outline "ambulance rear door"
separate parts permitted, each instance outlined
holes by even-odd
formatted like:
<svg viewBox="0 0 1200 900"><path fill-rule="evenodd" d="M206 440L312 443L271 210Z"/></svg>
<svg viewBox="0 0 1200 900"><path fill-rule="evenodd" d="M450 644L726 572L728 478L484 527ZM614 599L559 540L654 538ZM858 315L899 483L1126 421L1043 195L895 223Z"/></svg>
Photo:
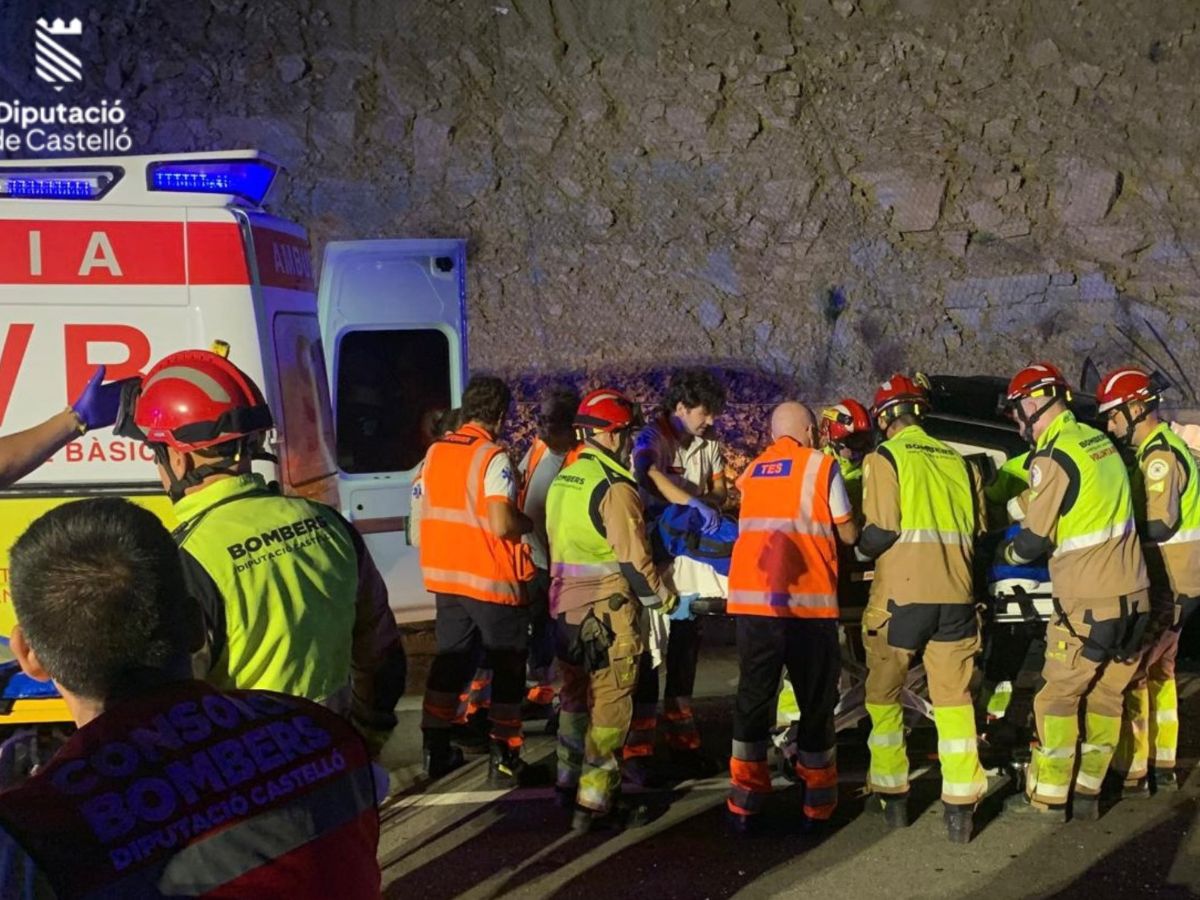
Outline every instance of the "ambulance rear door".
<svg viewBox="0 0 1200 900"><path fill-rule="evenodd" d="M416 549L407 540L412 482L432 437L430 419L434 412L459 405L466 372L465 292L466 241L459 239L405 239L329 243L325 250L317 296L326 363L332 388L339 489L342 510L363 534L388 587L392 607L403 622L433 618L433 597L423 589Z"/></svg>
<svg viewBox="0 0 1200 900"><path fill-rule="evenodd" d="M308 497L339 506L330 393L317 310L311 255L307 233L301 226L258 211L243 212L256 301L255 307L264 368L263 388L276 423L270 447L279 459L278 476L286 492Z"/></svg>

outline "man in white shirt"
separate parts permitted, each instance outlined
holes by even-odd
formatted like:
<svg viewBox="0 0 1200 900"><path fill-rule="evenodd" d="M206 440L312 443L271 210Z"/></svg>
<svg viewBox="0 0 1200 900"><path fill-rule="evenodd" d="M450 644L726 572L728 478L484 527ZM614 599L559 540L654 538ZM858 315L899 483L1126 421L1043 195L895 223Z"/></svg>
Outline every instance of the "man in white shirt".
<svg viewBox="0 0 1200 900"><path fill-rule="evenodd" d="M672 376L658 417L638 434L633 452L633 470L642 493L648 521L655 519L669 504L686 505L698 511L704 532L716 530L727 494L723 457L719 443L710 436L714 420L725 408L725 388L712 373L699 368L676 371ZM673 761L680 770L698 778L715 773L715 764L700 753L700 738L691 708L701 636L696 620L672 620L665 662L664 717L667 723L665 737ZM646 780L645 765L653 754L657 719L659 676L648 653L642 659L632 727L625 751L627 773L635 780ZM687 559L672 562L673 571L687 565Z"/></svg>

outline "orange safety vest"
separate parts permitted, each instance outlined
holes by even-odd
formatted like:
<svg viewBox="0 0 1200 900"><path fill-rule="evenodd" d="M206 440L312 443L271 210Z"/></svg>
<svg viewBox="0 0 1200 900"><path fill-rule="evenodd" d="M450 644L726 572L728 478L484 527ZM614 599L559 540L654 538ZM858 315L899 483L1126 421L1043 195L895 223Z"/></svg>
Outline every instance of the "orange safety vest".
<svg viewBox="0 0 1200 900"><path fill-rule="evenodd" d="M530 449L525 471L523 475L523 482L518 495L517 505L520 510L524 512L529 485L534 473L549 449L544 440L539 437L535 437ZM584 448L581 441L571 448L565 455L560 469L564 469L578 460Z"/></svg>
<svg viewBox="0 0 1200 900"><path fill-rule="evenodd" d="M493 459L504 452L483 428L469 423L457 431L434 442L427 452L422 474L423 494L420 559L426 591L459 595L502 605L521 605L525 602L522 586L534 573L528 546L520 542L504 540L493 533L489 523L485 485L486 472Z"/></svg>
<svg viewBox="0 0 1200 900"><path fill-rule="evenodd" d="M739 481L742 497L738 536L731 556L727 613L794 618L836 618L838 614L837 591L837 547L828 489L835 460L818 450L802 446L790 437L780 438L755 459Z"/></svg>

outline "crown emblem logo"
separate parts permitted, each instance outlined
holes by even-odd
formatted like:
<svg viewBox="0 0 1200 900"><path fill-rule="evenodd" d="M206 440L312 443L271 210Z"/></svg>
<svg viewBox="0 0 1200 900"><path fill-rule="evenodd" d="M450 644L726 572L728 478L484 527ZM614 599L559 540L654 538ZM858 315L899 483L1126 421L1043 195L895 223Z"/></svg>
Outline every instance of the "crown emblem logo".
<svg viewBox="0 0 1200 900"><path fill-rule="evenodd" d="M61 36L78 36L82 34L82 21L78 18L72 18L69 23L65 23L62 18L56 18L50 24L43 18L37 20L37 24L48 31L50 35Z"/></svg>
<svg viewBox="0 0 1200 900"><path fill-rule="evenodd" d="M82 81L82 63L79 57L65 45L63 39L79 38L84 30L80 18L73 18L67 23L61 17L49 22L44 18L38 18L34 35L35 73L39 78L52 86L55 91L61 92L65 86Z"/></svg>

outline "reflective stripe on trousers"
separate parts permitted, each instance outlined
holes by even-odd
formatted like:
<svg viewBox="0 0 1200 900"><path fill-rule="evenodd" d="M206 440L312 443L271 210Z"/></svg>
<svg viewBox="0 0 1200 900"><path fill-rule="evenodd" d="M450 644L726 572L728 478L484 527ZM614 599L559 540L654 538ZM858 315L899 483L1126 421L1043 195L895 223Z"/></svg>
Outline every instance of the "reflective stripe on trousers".
<svg viewBox="0 0 1200 900"><path fill-rule="evenodd" d="M629 759L639 757L652 756L654 752L657 726L657 702L652 703L634 704L632 723L624 751L624 758Z"/></svg>
<svg viewBox="0 0 1200 900"><path fill-rule="evenodd" d="M425 729L434 728L449 728L460 718L459 713L464 698L456 693L427 690L424 697L421 727Z"/></svg>
<svg viewBox="0 0 1200 900"><path fill-rule="evenodd" d="M626 737L626 728L596 726L593 722L586 731L584 762L578 784L577 803L595 812L608 812L613 797L619 787L621 779L617 755Z"/></svg>
<svg viewBox="0 0 1200 900"><path fill-rule="evenodd" d="M663 697L663 716L665 723L665 736L668 746L676 750L697 750L702 746L692 711L690 698L680 697Z"/></svg>
<svg viewBox="0 0 1200 900"><path fill-rule="evenodd" d="M807 818L818 821L825 821L831 818L836 809L838 798L838 778L836 760L836 747L819 753L801 751L793 769L804 785L804 813Z"/></svg>
<svg viewBox="0 0 1200 900"><path fill-rule="evenodd" d="M578 787L584 759L586 734L589 718L586 710L569 710L564 706L560 710L557 750L557 767L556 784L561 788L573 790Z"/></svg>
<svg viewBox="0 0 1200 900"><path fill-rule="evenodd" d="M733 740L730 762L731 786L727 804L730 810L740 815L752 815L760 811L765 798L771 791L771 775L767 759L768 741L745 742Z"/></svg>
<svg viewBox="0 0 1200 900"><path fill-rule="evenodd" d="M1050 804L1061 804L1067 800L1075 767L1076 746L1079 738L1077 716L1058 716L1047 714L1044 718L1045 741L1034 749L1028 770L1026 792L1033 800Z"/></svg>
<svg viewBox="0 0 1200 900"><path fill-rule="evenodd" d="M489 711L490 731L490 736L493 741L504 744L513 749L519 749L523 744L523 738L521 714L521 703L506 704L493 703Z"/></svg>
<svg viewBox="0 0 1200 900"><path fill-rule="evenodd" d="M909 768L903 729L903 712L900 704L877 704L867 703L866 708L871 719L872 727L868 743L870 754L870 763L868 773L868 786L873 791L888 794L900 794L908 791L908 778Z"/></svg>
<svg viewBox="0 0 1200 900"><path fill-rule="evenodd" d="M1123 712L1121 731L1111 765L1114 772L1118 773L1126 782L1137 782L1148 774L1150 748L1149 693L1147 687L1128 687L1123 698Z"/></svg>
<svg viewBox="0 0 1200 900"><path fill-rule="evenodd" d="M481 668L476 671L470 686L467 699L466 715L470 717L480 711L487 711L491 704L491 692L493 677L492 669Z"/></svg>
<svg viewBox="0 0 1200 900"><path fill-rule="evenodd" d="M1076 793L1087 795L1095 795L1099 794L1103 779L1108 770L1121 731L1121 718L1117 716L1106 716L1088 712L1085 716L1085 740L1082 745L1076 782Z"/></svg>
<svg viewBox="0 0 1200 900"><path fill-rule="evenodd" d="M1150 750L1155 768L1170 768L1175 765L1179 730L1177 685L1175 678L1162 681L1149 681L1148 686L1150 697L1150 706L1153 711L1149 725Z"/></svg>
<svg viewBox="0 0 1200 900"><path fill-rule="evenodd" d="M986 792L987 782L979 761L974 713L972 705L934 707L934 718L939 738L938 749L943 781L942 795L944 802L958 804L975 804Z"/></svg>

